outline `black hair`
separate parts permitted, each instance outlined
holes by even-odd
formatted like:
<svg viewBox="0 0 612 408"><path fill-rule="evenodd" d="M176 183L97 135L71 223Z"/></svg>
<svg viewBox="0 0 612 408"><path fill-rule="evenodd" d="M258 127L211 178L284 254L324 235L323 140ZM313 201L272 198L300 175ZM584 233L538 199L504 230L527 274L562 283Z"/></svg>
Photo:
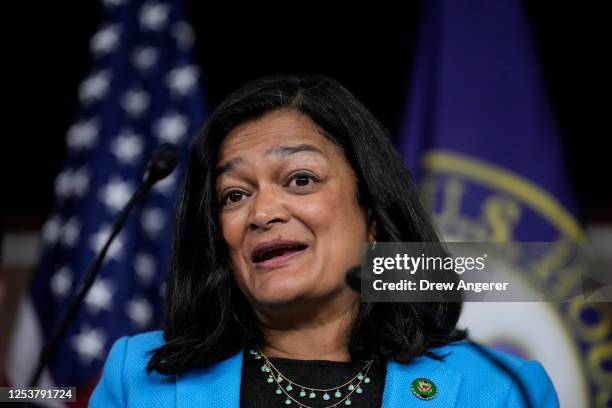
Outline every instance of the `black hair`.
<svg viewBox="0 0 612 408"><path fill-rule="evenodd" d="M321 75L275 75L251 81L225 99L212 114L192 144L185 179L177 203L171 263L166 288L164 331L165 344L153 351L146 370L170 375L184 373L192 368L209 365L227 358L251 344L261 344L263 334L246 299L232 278L229 255L218 221L219 207L215 192L215 169L221 144L230 129L278 110L291 110L306 115L322 130L323 134L341 149L357 177L357 195L360 205L369 209L376 222L376 240L380 242L440 242L437 234L419 199L419 194L410 174L384 128L358 99L334 79ZM459 301L434 303L403 303L361 302L350 330L349 351L355 362L373 355L380 359L408 362L420 355L442 358L430 352L432 348L465 338L465 332L455 328L463 304Z"/></svg>

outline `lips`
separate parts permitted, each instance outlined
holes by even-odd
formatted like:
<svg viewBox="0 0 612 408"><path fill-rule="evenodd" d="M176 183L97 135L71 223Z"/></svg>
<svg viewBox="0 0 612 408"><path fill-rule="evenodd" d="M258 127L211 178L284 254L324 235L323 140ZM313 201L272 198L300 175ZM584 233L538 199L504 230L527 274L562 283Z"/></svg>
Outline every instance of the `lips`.
<svg viewBox="0 0 612 408"><path fill-rule="evenodd" d="M251 256L252 261L258 266L278 266L286 260L288 260L306 249L308 245L299 241L287 240L275 240L259 243L253 250Z"/></svg>

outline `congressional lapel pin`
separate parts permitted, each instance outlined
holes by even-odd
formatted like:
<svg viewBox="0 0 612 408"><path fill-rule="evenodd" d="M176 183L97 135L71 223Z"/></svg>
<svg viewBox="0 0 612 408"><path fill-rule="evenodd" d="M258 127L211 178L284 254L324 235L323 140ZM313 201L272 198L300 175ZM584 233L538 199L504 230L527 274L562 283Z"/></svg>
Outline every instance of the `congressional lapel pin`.
<svg viewBox="0 0 612 408"><path fill-rule="evenodd" d="M424 400L431 400L436 396L437 392L437 386L430 380L426 378L416 378L411 385L411 389L414 395L418 398Z"/></svg>

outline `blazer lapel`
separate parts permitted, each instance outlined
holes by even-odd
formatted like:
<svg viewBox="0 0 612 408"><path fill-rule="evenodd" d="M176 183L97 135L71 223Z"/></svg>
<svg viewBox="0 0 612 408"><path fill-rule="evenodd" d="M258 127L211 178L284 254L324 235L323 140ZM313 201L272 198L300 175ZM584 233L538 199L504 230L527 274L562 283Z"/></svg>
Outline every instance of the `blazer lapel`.
<svg viewBox="0 0 612 408"><path fill-rule="evenodd" d="M387 362L387 371L382 404L382 408L402 408L406 407L443 408L454 407L457 399L461 381L461 372L451 372L443 362L422 356L408 364L404 364L391 361ZM425 378L433 382L437 388L437 395L432 400L423 400L414 395L411 388L413 381L417 378Z"/></svg>
<svg viewBox="0 0 612 408"><path fill-rule="evenodd" d="M209 368L203 369L193 370L186 374L178 377L176 384L176 406L179 408L204 407L217 408L239 408L240 400L240 393L242 366L244 349L242 351L229 358L218 363Z"/></svg>

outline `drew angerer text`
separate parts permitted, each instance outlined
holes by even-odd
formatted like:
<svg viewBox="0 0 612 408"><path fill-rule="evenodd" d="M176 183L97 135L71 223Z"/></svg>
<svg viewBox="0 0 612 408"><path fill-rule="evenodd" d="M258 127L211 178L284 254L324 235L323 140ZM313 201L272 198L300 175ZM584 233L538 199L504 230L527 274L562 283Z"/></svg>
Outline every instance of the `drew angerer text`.
<svg viewBox="0 0 612 408"><path fill-rule="evenodd" d="M397 282L384 282L381 280L375 280L373 283L374 290L381 291L389 290L394 291L444 291L460 290L471 291L478 293L485 291L506 291L508 286L508 282L466 282L462 279L457 282L431 282L425 279L420 279L417 286L417 282L404 279Z"/></svg>

